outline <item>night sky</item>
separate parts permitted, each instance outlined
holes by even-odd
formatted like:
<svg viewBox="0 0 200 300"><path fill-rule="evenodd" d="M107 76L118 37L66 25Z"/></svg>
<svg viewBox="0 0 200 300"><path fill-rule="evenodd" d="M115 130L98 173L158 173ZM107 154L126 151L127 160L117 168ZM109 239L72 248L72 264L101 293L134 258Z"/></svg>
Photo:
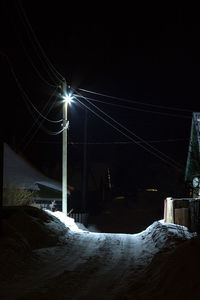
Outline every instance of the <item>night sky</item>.
<svg viewBox="0 0 200 300"><path fill-rule="evenodd" d="M101 101L121 105L127 107L119 107L98 102L92 102L107 114L140 137L183 166L184 171L187 155L192 111L199 111L199 37L200 23L194 8L184 7L123 6L103 7L96 5L89 10L85 7L63 7L62 2L2 1L1 10L1 98L4 115L3 130L4 141L16 147L17 151L21 152L35 165L43 171L47 170L52 177L59 178L60 174L62 135L52 136L41 130L31 137L37 126L32 127L34 120L32 116L34 110L28 111L24 99L24 91L38 110L42 112L44 106L56 89L45 82L56 85L61 74L75 90L85 96ZM166 163L157 158L134 143L124 144L129 139L89 112L88 116L87 139L89 143L97 143L87 146L88 163L97 162L107 163L113 170L118 185L123 189L127 183L146 181L156 173L154 166L158 166L157 179L166 167ZM69 165L83 165L83 145L70 143L82 143L84 139L84 123L85 111L80 104L74 103L69 110ZM48 117L55 120L62 118L62 108L58 88L49 103L57 102ZM85 93L79 89L84 89L122 98L131 101L119 100ZM50 124L45 121L42 125L50 131L58 131L62 128L57 124ZM59 73L51 72L48 58ZM40 49L34 38L38 39L43 50ZM140 103L155 105L148 106ZM172 165L169 170L173 170Z"/></svg>

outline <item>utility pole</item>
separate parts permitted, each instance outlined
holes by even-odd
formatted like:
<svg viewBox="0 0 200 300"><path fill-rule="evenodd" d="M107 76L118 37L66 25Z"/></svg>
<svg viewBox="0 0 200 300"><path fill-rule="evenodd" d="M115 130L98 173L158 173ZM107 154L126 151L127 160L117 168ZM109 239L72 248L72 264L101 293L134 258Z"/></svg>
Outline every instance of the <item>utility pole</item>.
<svg viewBox="0 0 200 300"><path fill-rule="evenodd" d="M67 215L67 130L68 124L67 115L68 103L67 101L63 103L63 135L62 154L62 212ZM62 94L65 95L66 95L66 89L67 89L66 85L66 81L64 80L62 84Z"/></svg>
<svg viewBox="0 0 200 300"><path fill-rule="evenodd" d="M87 178L87 128L88 116L88 112L87 108L85 108L85 112L84 129L84 140L83 157L83 181L82 198L82 203L83 209L85 212L86 208L86 204L87 188L88 183Z"/></svg>
<svg viewBox="0 0 200 300"><path fill-rule="evenodd" d="M3 171L4 155L4 145L3 140L4 139L0 138L0 237L2 233L2 222L1 224L2 218L3 202Z"/></svg>

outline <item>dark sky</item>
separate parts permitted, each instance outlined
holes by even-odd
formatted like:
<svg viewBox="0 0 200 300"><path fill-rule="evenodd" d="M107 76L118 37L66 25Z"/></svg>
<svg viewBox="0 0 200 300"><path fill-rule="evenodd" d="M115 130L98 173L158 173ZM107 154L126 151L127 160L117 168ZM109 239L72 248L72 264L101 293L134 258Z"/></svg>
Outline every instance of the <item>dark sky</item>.
<svg viewBox="0 0 200 300"><path fill-rule="evenodd" d="M50 60L53 66L69 83L76 90L83 94L78 88L85 89L127 99L133 102L119 101L94 95L87 95L98 100L131 107L133 109L121 108L95 102L103 111L143 139L149 141L159 141L152 145L179 163L185 166L190 131L192 111L198 111L199 85L199 33L200 25L195 8L170 6L132 6L128 7L122 6L104 7L96 5L89 10L85 7L63 7L62 2L58 2L10 1L3 1L1 7L2 19L1 34L1 52L8 56L9 64L5 56L1 55L1 71L2 97L5 118L3 135L6 142L10 143L15 140L18 150L23 152L37 166L54 166L61 162L61 146L62 136L51 136L40 130L32 137L34 132L32 115L28 111L23 98L23 93L16 84L16 78L35 106L41 111L55 89L45 83L42 78L51 83L56 80L55 71L51 72L46 57ZM143 170L151 169L150 165L161 163L162 167L166 164L134 143L126 145L115 144L111 145L88 145L88 160L108 162L118 166L118 172L126 166L131 169L127 176L134 174L133 166ZM90 112L88 116L88 124L87 137L89 142L124 142L129 140ZM84 108L75 102L69 111L70 128L69 135L69 142L82 142L84 138ZM83 156L83 145L69 145L69 152L70 162L82 164ZM61 119L61 105L57 104L48 117L52 119ZM59 131L61 127L44 121L43 125L51 131ZM140 105L143 103L164 106L168 109L151 106ZM38 39L43 50L40 49L35 41L34 36ZM171 106L177 110L170 110ZM34 35L30 32L32 27ZM54 96L51 101L56 100Z"/></svg>

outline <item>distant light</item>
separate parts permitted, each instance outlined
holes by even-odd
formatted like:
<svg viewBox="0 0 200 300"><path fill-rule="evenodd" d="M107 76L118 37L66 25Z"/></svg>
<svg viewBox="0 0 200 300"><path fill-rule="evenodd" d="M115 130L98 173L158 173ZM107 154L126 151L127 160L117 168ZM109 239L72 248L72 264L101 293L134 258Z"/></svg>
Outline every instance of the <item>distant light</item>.
<svg viewBox="0 0 200 300"><path fill-rule="evenodd" d="M123 196L118 196L113 199L115 200L122 200L126 198Z"/></svg>
<svg viewBox="0 0 200 300"><path fill-rule="evenodd" d="M73 96L71 94L67 94L64 96L63 97L64 102L68 103L69 105L73 100Z"/></svg>
<svg viewBox="0 0 200 300"><path fill-rule="evenodd" d="M150 192L157 192L158 190L159 189L151 188L147 188L149 189L145 189L145 191Z"/></svg>

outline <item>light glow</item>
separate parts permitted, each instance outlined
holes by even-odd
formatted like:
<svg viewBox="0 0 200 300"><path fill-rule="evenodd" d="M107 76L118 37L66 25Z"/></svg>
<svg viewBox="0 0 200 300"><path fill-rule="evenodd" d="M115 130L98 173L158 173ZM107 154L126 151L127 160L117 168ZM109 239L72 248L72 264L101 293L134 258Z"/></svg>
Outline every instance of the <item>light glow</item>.
<svg viewBox="0 0 200 300"><path fill-rule="evenodd" d="M159 190L155 188L147 188L149 189L145 189L145 191L152 192L157 192Z"/></svg>
<svg viewBox="0 0 200 300"><path fill-rule="evenodd" d="M70 94L65 94L63 97L64 102L66 102L68 104L72 103L73 99L73 96Z"/></svg>

